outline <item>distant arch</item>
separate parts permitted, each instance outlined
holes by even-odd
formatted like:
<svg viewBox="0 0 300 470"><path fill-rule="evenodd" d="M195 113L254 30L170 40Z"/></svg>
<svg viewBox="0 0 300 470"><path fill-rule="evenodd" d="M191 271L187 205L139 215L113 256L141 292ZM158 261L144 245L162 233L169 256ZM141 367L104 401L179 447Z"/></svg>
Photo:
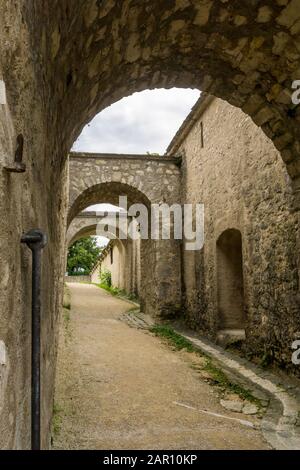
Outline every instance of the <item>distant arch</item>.
<svg viewBox="0 0 300 470"><path fill-rule="evenodd" d="M69 212L68 220L69 224L81 212L88 207L97 204L108 203L114 205L119 206L119 196L127 196L127 200L129 205L136 203L140 203L144 204L148 207L150 207L150 200L143 192L133 186L126 184L112 181L110 182L102 183L93 185L85 189L77 195L78 196L69 202L71 202Z"/></svg>
<svg viewBox="0 0 300 470"><path fill-rule="evenodd" d="M78 231L72 230L72 232L68 233L67 234L67 245L70 246L77 241L82 238L85 238L91 236L95 236L98 234L96 233L97 225L95 224L87 226L78 229Z"/></svg>
<svg viewBox="0 0 300 470"><path fill-rule="evenodd" d="M181 174L177 158L165 156L138 155L86 154L71 153L69 157L69 205L68 224L84 209L94 204L107 203L120 207L119 196L127 196L129 206L136 203L141 203L150 208L150 204L165 202L169 204L180 201Z"/></svg>

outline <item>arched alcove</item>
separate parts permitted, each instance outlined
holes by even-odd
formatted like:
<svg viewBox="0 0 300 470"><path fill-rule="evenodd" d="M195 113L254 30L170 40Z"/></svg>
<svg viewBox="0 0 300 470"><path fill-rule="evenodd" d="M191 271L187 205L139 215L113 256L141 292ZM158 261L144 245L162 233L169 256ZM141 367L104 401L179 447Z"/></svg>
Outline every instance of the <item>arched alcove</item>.
<svg viewBox="0 0 300 470"><path fill-rule="evenodd" d="M241 231L234 229L228 229L222 233L217 242L217 277L218 303L219 325L220 329L232 329L242 330L245 328L244 295L243 264L242 245L242 240Z"/></svg>

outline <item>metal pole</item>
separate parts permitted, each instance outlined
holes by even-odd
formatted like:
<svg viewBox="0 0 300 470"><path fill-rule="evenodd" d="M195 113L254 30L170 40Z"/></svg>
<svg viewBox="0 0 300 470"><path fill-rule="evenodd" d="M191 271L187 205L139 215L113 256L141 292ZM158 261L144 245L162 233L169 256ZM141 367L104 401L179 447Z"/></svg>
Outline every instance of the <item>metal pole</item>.
<svg viewBox="0 0 300 470"><path fill-rule="evenodd" d="M41 407L40 364L41 342L40 334L41 314L41 252L47 243L47 237L41 230L35 229L22 236L21 243L26 243L32 252L32 321L31 340L32 346L31 353L32 357L31 362L31 450L40 450L41 444Z"/></svg>

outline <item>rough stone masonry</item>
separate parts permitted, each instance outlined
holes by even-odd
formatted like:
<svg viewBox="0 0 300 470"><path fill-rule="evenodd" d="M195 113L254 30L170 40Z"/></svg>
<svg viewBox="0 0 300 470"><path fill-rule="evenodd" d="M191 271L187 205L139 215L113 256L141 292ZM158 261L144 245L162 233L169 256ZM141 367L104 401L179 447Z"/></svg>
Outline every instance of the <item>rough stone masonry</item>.
<svg viewBox="0 0 300 470"><path fill-rule="evenodd" d="M292 344L300 333L299 282L297 267L297 215L294 209L294 198L291 180L277 150L258 127L241 111L221 100L203 94L169 146L168 155L182 154L182 202L204 203L205 241L202 251L184 252L183 261L183 302L189 324L214 340L240 329L244 340L243 350L251 357L266 364L275 362L285 369L299 375L299 367L292 364Z"/></svg>

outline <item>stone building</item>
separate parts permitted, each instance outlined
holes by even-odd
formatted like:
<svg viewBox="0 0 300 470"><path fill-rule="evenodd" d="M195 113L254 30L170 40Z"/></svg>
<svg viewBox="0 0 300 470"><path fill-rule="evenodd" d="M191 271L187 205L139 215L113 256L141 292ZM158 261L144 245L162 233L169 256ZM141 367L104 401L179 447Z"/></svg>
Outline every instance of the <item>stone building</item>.
<svg viewBox="0 0 300 470"><path fill-rule="evenodd" d="M91 273L91 282L98 284L100 283L101 275L105 270L109 271L111 274L111 282L113 287L126 291L126 293L131 294L137 297L140 295L141 275L140 240L128 240L112 239L107 245L100 254L99 259Z"/></svg>
<svg viewBox="0 0 300 470"><path fill-rule="evenodd" d="M279 153L258 127L243 112L223 101L203 94L170 144L167 152L169 156L181 154L182 158L182 203L204 203L205 242L202 251L183 251L183 301L186 318L191 325L214 339L226 340L226 336L242 339L245 334L245 349L249 354L263 358L266 362L274 360L291 369L291 345L300 326L300 313L295 301L298 287L298 279L296 249L296 218L291 181Z"/></svg>

